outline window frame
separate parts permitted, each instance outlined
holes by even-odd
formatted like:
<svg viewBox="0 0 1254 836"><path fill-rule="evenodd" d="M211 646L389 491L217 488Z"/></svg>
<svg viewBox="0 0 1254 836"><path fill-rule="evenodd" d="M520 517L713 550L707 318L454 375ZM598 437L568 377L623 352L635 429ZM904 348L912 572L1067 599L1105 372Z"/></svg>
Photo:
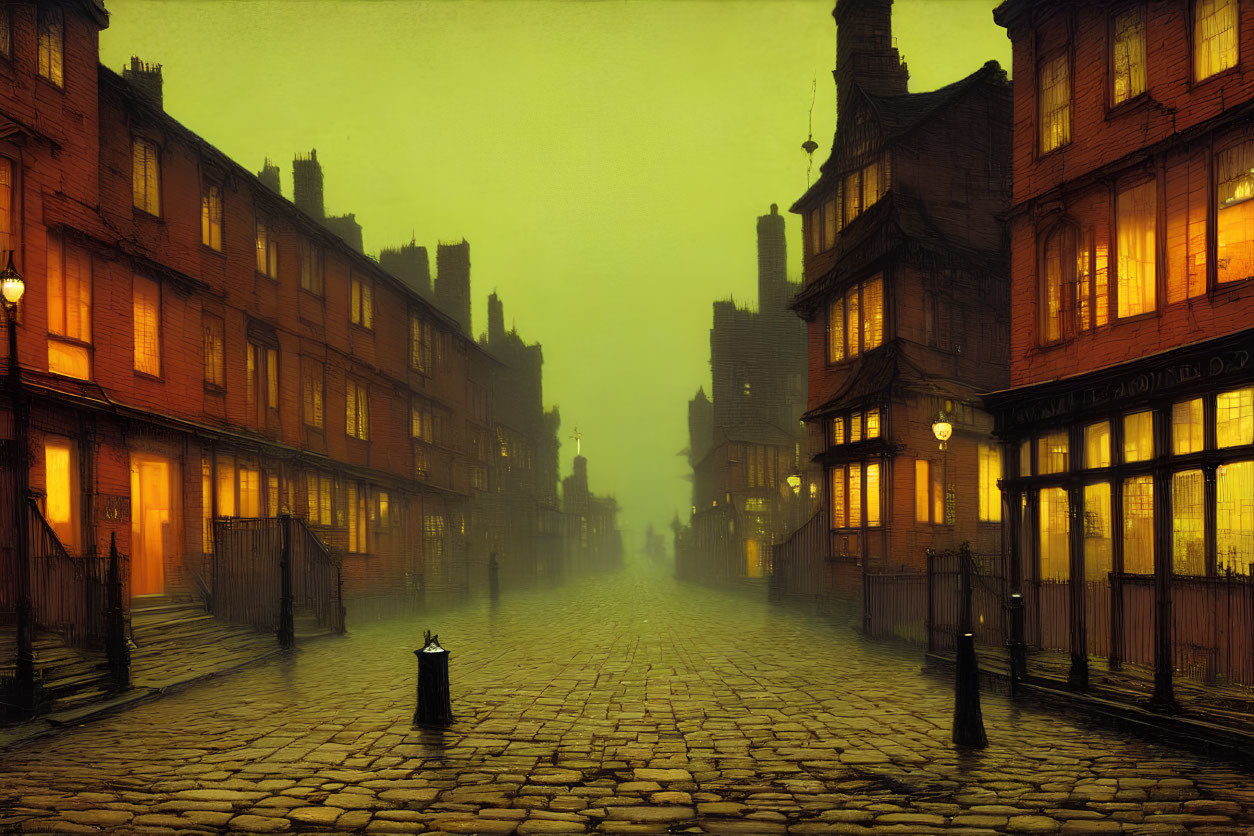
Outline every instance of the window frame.
<svg viewBox="0 0 1254 836"><path fill-rule="evenodd" d="M260 210L255 210L254 217L254 269L256 273L272 281L279 281L279 262L278 242L271 216ZM265 269L258 269L258 262L264 251ZM264 229L264 250L262 235Z"/></svg>
<svg viewBox="0 0 1254 836"><path fill-rule="evenodd" d="M345 425L346 437L365 442L370 441L369 412L369 386L350 375L346 377L345 395L346 399L346 421ZM348 420L350 405L352 412L352 425L350 426Z"/></svg>
<svg viewBox="0 0 1254 836"><path fill-rule="evenodd" d="M1149 45L1148 30L1149 20L1147 3L1140 1L1129 3L1125 3L1111 10L1107 19L1107 56L1108 80L1107 87L1107 113L1118 112L1132 108L1148 98L1149 90ZM1121 100L1116 100L1116 87L1117 80L1116 55L1117 19L1134 11L1140 14L1142 41L1142 62L1143 88L1139 93L1131 94Z"/></svg>
<svg viewBox="0 0 1254 836"><path fill-rule="evenodd" d="M301 419L304 427L320 432L325 431L326 413L326 397L325 364L315 357L300 356L301 376ZM310 397L316 393L317 423L312 423L309 412L315 402ZM307 385L308 381L316 381L317 385L316 390L311 391Z"/></svg>
<svg viewBox="0 0 1254 836"><path fill-rule="evenodd" d="M159 380L163 379L164 367L163 349L165 341L163 331L163 298L162 283L158 280L133 272L132 277L132 331L133 353L133 370L135 374L152 379ZM156 326L155 330L156 348L155 352L157 371L153 373L139 368L137 364L139 359L135 325L134 308L136 297L134 292L138 282L148 282L156 289Z"/></svg>
<svg viewBox="0 0 1254 836"><path fill-rule="evenodd" d="M36 24L36 77L61 92L65 92L65 38L66 20L63 8L37 3ZM49 54L49 72L53 73L53 66L57 67L57 79L43 73L44 34L44 20L50 20L54 14L56 18L57 41L55 53Z"/></svg>
<svg viewBox="0 0 1254 836"><path fill-rule="evenodd" d="M1111 313L1108 317L1108 323L1124 323L1158 315L1164 305L1165 295L1164 289L1160 287L1165 278L1163 266L1160 262L1160 247L1163 243L1159 230L1159 219L1164 210L1159 192L1160 183L1156 174L1128 178L1116 184L1112 194L1112 214L1114 221L1109 245L1107 291ZM1119 201L1120 195L1148 185L1153 185L1154 209L1152 226L1154 235L1153 260L1154 278L1146 285L1154 292L1154 303L1145 310L1125 315L1120 315L1120 304L1123 291L1124 276L1121 267L1123 255L1120 245L1120 224Z"/></svg>
<svg viewBox="0 0 1254 836"><path fill-rule="evenodd" d="M163 218L162 212L164 205L162 191L164 178L161 171L162 153L161 144L140 134L132 134L132 211L137 210L144 216L157 219ZM147 165L144 172L145 187L144 196L155 195L153 200L155 211L148 207L149 200L142 206L137 202L139 197L134 188L136 183L134 167L137 146L145 147L145 164L147 160L147 150L151 149L153 184L149 189Z"/></svg>
<svg viewBox="0 0 1254 836"><path fill-rule="evenodd" d="M202 310L202 329L204 333L204 387L206 391L220 394L226 392L226 338L224 318L216 314L208 312ZM219 329L218 334L220 338L218 349L218 367L215 372L220 374L220 381L210 379L210 365L208 353L210 332L209 328L211 323L216 323Z"/></svg>
<svg viewBox="0 0 1254 836"><path fill-rule="evenodd" d="M362 276L354 271L350 271L350 296L349 300L350 324L359 328L369 331L374 331L373 303L374 289L374 282L367 277Z"/></svg>
<svg viewBox="0 0 1254 836"><path fill-rule="evenodd" d="M1187 30L1187 45L1189 61L1188 84L1190 90L1195 86L1239 71L1242 63L1241 44L1241 15L1240 0L1231 0L1235 8L1234 33L1233 37L1236 50L1236 57L1233 65L1218 70L1200 79L1197 75L1198 50L1197 29L1199 0L1190 0L1188 9Z"/></svg>
<svg viewBox="0 0 1254 836"><path fill-rule="evenodd" d="M1068 45L1045 52L1035 63L1034 92L1036 103L1034 118L1036 127L1034 145L1036 158L1040 159L1070 146L1074 138L1075 78L1071 45ZM1043 66L1061 59L1066 72L1067 92L1065 138L1047 150L1044 146L1045 113L1044 108Z"/></svg>
<svg viewBox="0 0 1254 836"><path fill-rule="evenodd" d="M300 266L299 285L300 289L319 299L325 299L326 255L325 250L320 243L307 236L302 236L299 248ZM306 263L310 264L310 269L306 271Z"/></svg>
<svg viewBox="0 0 1254 836"><path fill-rule="evenodd" d="M201 181L201 247L219 255L225 255L224 244L225 229L224 225L225 213L224 209L225 191L222 179L202 172ZM217 197L217 247L212 242L214 224L212 194L216 191Z"/></svg>

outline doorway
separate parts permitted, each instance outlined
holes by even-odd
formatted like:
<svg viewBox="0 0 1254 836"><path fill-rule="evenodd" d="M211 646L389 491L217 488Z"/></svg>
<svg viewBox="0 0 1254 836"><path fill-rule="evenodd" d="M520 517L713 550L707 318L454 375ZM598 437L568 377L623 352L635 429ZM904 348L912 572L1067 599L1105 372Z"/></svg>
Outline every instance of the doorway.
<svg viewBox="0 0 1254 836"><path fill-rule="evenodd" d="M178 466L167 457L154 454L133 451L130 458L132 539L131 548L131 596L165 593L165 559L174 552L178 527L178 517L173 486Z"/></svg>

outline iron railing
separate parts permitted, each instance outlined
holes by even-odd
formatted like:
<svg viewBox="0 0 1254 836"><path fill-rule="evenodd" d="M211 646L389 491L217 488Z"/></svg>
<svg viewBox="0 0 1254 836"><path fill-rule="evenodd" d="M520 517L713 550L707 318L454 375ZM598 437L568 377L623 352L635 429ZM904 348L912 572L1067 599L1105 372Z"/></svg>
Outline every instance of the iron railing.
<svg viewBox="0 0 1254 836"><path fill-rule="evenodd" d="M69 555L33 499L27 498L30 559L31 603L36 629L59 633L66 643L73 646L98 649L104 647L108 636L107 616L110 604L109 573L109 556L93 556L73 557ZM122 558L118 583L125 585L126 561Z"/></svg>

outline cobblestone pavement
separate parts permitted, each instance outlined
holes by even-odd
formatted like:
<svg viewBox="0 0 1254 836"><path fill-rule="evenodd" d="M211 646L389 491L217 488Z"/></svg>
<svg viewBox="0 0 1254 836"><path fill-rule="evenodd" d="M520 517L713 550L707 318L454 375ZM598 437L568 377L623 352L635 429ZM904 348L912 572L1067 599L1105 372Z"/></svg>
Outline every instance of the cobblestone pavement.
<svg viewBox="0 0 1254 836"><path fill-rule="evenodd" d="M983 710L991 747L960 755L949 742L952 696L945 681L920 674L920 654L861 643L850 630L740 594L708 590L642 572L574 583L552 593L507 595L497 608L477 604L419 621L358 626L346 639L321 642L294 656L214 680L106 719L0 752L0 832L338 832L569 833L1254 833L1254 777L1236 767L1134 740L985 695ZM411 729L418 635L432 627L451 651L455 723L443 733Z"/></svg>

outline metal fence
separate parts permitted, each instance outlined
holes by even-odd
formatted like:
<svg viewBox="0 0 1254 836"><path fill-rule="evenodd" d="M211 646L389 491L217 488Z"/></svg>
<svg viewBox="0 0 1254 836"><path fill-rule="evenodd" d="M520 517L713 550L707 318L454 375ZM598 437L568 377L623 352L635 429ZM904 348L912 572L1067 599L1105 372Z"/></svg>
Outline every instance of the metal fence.
<svg viewBox="0 0 1254 836"><path fill-rule="evenodd" d="M928 575L920 572L882 573L866 573L862 574L863 604L863 630L867 636L879 638L895 638L921 644L927 641L925 616L927 612L928 590Z"/></svg>
<svg viewBox="0 0 1254 836"><path fill-rule="evenodd" d="M324 541L306 526L302 519L287 516L286 523L289 527L291 548L291 586L294 606L311 612L319 626L341 634L344 630L344 609L342 601L342 572L340 564Z"/></svg>
<svg viewBox="0 0 1254 836"><path fill-rule="evenodd" d="M770 580L770 594L777 600L786 597L820 595L825 589L829 534L826 514L820 509L806 523L796 530L782 543L769 546Z"/></svg>
<svg viewBox="0 0 1254 836"><path fill-rule="evenodd" d="M1002 647L1007 636L1005 603L1007 592L1001 556L997 554L973 554L965 544L956 549L927 553L927 597L926 606L928 629L927 639L929 650L950 652L956 649L956 637L959 632L971 632L977 645L989 647Z"/></svg>
<svg viewBox="0 0 1254 836"><path fill-rule="evenodd" d="M109 558L98 556L70 557L32 498L27 503L30 556L31 602L36 629L59 633L67 644L80 647L103 648L107 637L107 617L110 600L109 591Z"/></svg>

